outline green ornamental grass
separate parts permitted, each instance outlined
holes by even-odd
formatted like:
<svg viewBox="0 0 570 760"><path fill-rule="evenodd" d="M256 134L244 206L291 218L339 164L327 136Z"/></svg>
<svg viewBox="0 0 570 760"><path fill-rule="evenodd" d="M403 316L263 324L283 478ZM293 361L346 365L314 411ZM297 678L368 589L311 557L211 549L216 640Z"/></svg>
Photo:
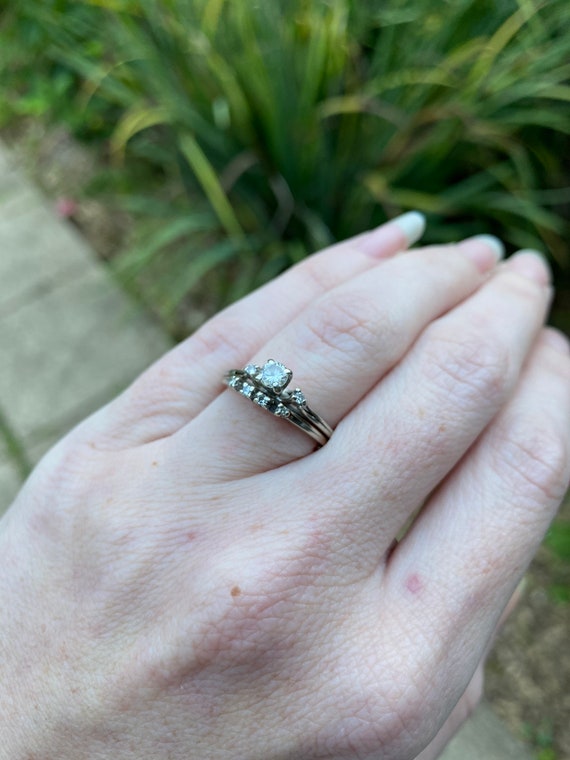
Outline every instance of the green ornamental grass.
<svg viewBox="0 0 570 760"><path fill-rule="evenodd" d="M115 263L122 276L144 282L150 297L166 317L175 312L190 292L199 299L205 285L215 296L212 309L238 297L316 249L366 229L408 209L420 209L429 216L428 239L450 241L482 230L500 235L512 247L537 247L548 252L560 276L568 270L569 209L570 49L567 0L449 0L434 5L430 0L380 2L341 0L8 0L0 29L4 72L1 115L39 111L68 122L77 134L102 143L117 171L128 172L136 165L149 167L143 187L123 182L121 202L140 217L137 238Z"/></svg>

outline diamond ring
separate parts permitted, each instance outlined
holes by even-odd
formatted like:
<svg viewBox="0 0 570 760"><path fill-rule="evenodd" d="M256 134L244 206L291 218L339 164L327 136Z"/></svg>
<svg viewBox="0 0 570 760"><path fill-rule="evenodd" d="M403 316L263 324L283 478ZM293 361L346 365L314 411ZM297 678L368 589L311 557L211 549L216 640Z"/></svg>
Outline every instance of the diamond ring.
<svg viewBox="0 0 570 760"><path fill-rule="evenodd" d="M292 378L292 371L276 360L270 359L263 365L248 364L244 369L233 369L228 371L223 379L226 385L252 401L254 403L278 417L288 420L310 436L322 447L331 437L333 430L325 421L308 406L306 399L300 388L286 389Z"/></svg>

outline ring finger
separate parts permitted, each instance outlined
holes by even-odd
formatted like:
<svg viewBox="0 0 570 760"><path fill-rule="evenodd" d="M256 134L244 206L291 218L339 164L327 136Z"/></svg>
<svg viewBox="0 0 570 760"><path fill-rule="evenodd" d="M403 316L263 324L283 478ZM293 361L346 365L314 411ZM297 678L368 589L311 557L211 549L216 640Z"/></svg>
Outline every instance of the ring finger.
<svg viewBox="0 0 570 760"><path fill-rule="evenodd" d="M482 282L497 260L495 250L484 240L471 239L456 246L433 247L395 258L335 288L320 298L248 360L260 364L271 357L283 361L294 370L296 382L311 393L308 402L333 426L354 406L403 355L428 323L470 295ZM220 396L179 433L183 437L191 436L195 450L207 452L212 449L220 453L213 463L206 453L204 467L225 470L230 477L245 476L281 465L313 450L310 439L290 425L275 419L266 411L253 408L232 390Z"/></svg>
<svg viewBox="0 0 570 760"><path fill-rule="evenodd" d="M146 371L120 396L97 413L96 418L90 420L89 433L91 439L95 425L107 447L119 448L146 443L172 434L195 416L222 391L222 386L211 380L221 376L229 366L242 364L265 342L294 318L313 300L329 290L404 250L417 241L423 233L425 220L418 212L409 212L375 229L339 243L309 257L280 276L224 310L206 323L189 338L167 353Z"/></svg>

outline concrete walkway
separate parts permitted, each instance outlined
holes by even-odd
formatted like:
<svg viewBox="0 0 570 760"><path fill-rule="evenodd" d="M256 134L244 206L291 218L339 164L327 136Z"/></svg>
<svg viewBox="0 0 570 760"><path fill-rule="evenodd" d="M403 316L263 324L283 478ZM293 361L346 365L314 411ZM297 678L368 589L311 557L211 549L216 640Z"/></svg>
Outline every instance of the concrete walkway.
<svg viewBox="0 0 570 760"><path fill-rule="evenodd" d="M75 228L56 217L49 205L15 166L6 148L0 144L0 514L10 503L28 472L50 446L78 422L111 398L170 346L171 341L154 321L130 300L113 280ZM530 760L531 756L523 746L512 738L487 705L483 705L444 752L442 760Z"/></svg>
<svg viewBox="0 0 570 760"><path fill-rule="evenodd" d="M48 448L74 425L121 390L144 368L169 348L171 342L157 324L127 297L92 253L89 247L73 226L59 219L39 193L12 164L8 152L0 146L0 510L11 501L22 479Z"/></svg>

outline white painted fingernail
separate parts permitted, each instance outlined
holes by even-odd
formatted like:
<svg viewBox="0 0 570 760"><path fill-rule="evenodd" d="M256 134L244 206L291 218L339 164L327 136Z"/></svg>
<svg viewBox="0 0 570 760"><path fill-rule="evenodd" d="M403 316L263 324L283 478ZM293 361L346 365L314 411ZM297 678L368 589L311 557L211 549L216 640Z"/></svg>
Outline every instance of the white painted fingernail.
<svg viewBox="0 0 570 760"><path fill-rule="evenodd" d="M505 248L501 240L493 235L485 234L481 234L469 238L472 240L477 240L482 242L489 246L492 250L495 256L497 261L503 259L505 254Z"/></svg>
<svg viewBox="0 0 570 760"><path fill-rule="evenodd" d="M403 232L406 238L407 244L411 245L418 241L422 236L425 230L426 224L426 217L420 212L412 211L403 214L391 220L390 224L397 225Z"/></svg>

